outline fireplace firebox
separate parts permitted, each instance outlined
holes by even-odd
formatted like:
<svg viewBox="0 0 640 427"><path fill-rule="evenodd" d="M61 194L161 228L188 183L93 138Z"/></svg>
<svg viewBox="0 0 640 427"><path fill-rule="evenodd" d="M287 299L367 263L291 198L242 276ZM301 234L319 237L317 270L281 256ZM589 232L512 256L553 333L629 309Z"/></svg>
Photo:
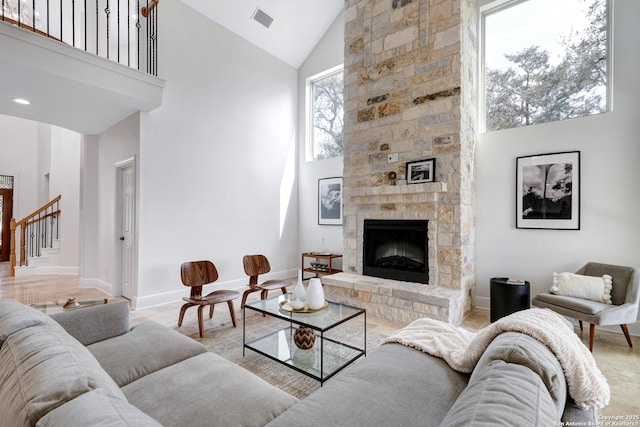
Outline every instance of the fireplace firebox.
<svg viewBox="0 0 640 427"><path fill-rule="evenodd" d="M429 273L428 260L428 220L376 220L364 220L363 241L363 274L369 276L428 284Z"/></svg>

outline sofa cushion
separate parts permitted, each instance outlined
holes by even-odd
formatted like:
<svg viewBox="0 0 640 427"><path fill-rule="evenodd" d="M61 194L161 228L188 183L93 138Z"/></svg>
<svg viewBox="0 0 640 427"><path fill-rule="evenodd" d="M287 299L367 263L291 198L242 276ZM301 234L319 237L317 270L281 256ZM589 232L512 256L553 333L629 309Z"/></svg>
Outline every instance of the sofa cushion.
<svg viewBox="0 0 640 427"><path fill-rule="evenodd" d="M479 360L472 374L470 381L477 375L483 372L486 367L495 361L500 360L508 363L521 365L528 368L538 375L547 389L556 407L556 414L558 418L563 413L567 397L567 386L563 370L557 358L546 346L528 335L514 332L507 332L501 334L492 341Z"/></svg>
<svg viewBox="0 0 640 427"><path fill-rule="evenodd" d="M96 389L80 396L51 411L37 422L36 427L54 427L87 426L132 427L162 427L160 424L134 406L122 399L116 398L106 393L104 389Z"/></svg>
<svg viewBox="0 0 640 427"><path fill-rule="evenodd" d="M127 333L130 329L130 310L128 301L119 301L111 303L99 305L78 310L52 314L51 318L61 325L65 330L82 344L86 346L103 340Z"/></svg>
<svg viewBox="0 0 640 427"><path fill-rule="evenodd" d="M336 426L380 426L393 425L406 427L413 426L438 426L467 384L469 376L452 370L444 360L400 344L388 343L367 354L366 358L359 360L328 381L319 389L274 420L269 426L315 426L319 425Z"/></svg>
<svg viewBox="0 0 640 427"><path fill-rule="evenodd" d="M492 427L497 425L530 427L560 425L560 418L556 413L556 408L544 384L539 376L527 367L497 360L484 367L470 379L469 384L453 405L440 425L442 427L452 427L483 426Z"/></svg>
<svg viewBox="0 0 640 427"><path fill-rule="evenodd" d="M53 323L50 317L43 313L31 307L25 305L15 300L9 299L0 299L0 348L8 336L25 328L41 324Z"/></svg>
<svg viewBox="0 0 640 427"><path fill-rule="evenodd" d="M241 367L211 352L207 352L152 373L126 386L122 389L130 403L134 405L167 427L174 426L262 426L297 402L296 398L273 386Z"/></svg>
<svg viewBox="0 0 640 427"><path fill-rule="evenodd" d="M202 344L175 331L152 321L139 324L128 333L103 341L92 344L87 347L104 369L120 387L130 383L144 376L191 357L208 351Z"/></svg>
<svg viewBox="0 0 640 427"><path fill-rule="evenodd" d="M82 394L97 388L104 388L110 395L124 399L122 392L87 349L69 335L53 321L51 324L42 324L23 329L9 336L0 350L0 425L12 426L33 425L46 413Z"/></svg>
<svg viewBox="0 0 640 427"><path fill-rule="evenodd" d="M543 302L545 307L550 304L556 306L565 307L570 310L586 314L591 315L601 312L603 310L610 308L610 306L603 303L585 299L566 296L543 293L539 293L534 299Z"/></svg>

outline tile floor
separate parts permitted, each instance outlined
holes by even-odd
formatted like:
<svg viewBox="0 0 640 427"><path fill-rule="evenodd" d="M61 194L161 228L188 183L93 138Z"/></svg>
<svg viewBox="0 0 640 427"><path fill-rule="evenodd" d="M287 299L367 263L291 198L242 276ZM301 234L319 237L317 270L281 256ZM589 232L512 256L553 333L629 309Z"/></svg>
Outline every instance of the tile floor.
<svg viewBox="0 0 640 427"><path fill-rule="evenodd" d="M629 348L622 334L597 329L594 351L594 356L599 367L609 382L611 389L611 403L599 412L600 416L640 416L640 337L632 337L635 348ZM28 305L48 301L65 300L70 297L84 298L105 297L105 293L97 289L89 289L79 288L77 276L61 276L53 275L12 278L8 276L8 263L3 261L0 265L0 298L14 298ZM171 327L176 327L181 302L135 311L132 314L132 322L139 322L145 319L150 319ZM473 332L489 324L489 311L479 309L472 312L461 326ZM368 329L388 335L405 325L368 316ZM205 320L205 329L230 322L229 314L225 307L219 306L213 319ZM193 308L187 312L181 331L189 334L197 331L196 309ZM588 329L584 332L577 331L583 342L588 344ZM640 420L627 425L640 427Z"/></svg>

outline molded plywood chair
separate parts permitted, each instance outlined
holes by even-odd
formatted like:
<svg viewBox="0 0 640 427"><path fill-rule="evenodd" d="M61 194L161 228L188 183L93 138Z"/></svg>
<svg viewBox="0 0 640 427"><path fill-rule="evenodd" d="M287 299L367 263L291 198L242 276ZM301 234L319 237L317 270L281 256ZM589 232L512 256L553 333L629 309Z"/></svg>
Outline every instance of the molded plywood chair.
<svg viewBox="0 0 640 427"><path fill-rule="evenodd" d="M247 255L243 257L243 262L245 273L250 277L249 288L243 293L241 307L243 308L250 293L261 291L261 299L267 298L269 290L281 289L282 293L286 295L286 287L291 283L284 280L268 280L258 284L258 276L270 272L270 265L267 259L264 255Z"/></svg>
<svg viewBox="0 0 640 427"><path fill-rule="evenodd" d="M218 273L214 264L210 261L192 261L181 264L181 280L184 285L191 287L190 297L183 297L182 299L187 302L181 308L178 324L179 328L182 324L184 315L188 307L199 306L198 311L199 332L201 339L203 336L204 328L204 324L202 311L205 306L210 306L209 318L213 317L215 304L227 302L232 320L233 326L236 327L236 321L233 300L239 297L240 293L236 291L226 290L216 290L202 297L202 289L204 285L215 282L218 278Z"/></svg>
<svg viewBox="0 0 640 427"><path fill-rule="evenodd" d="M533 305L540 308L548 308L562 315L578 319L581 331L583 330L583 321L590 322L590 329L589 350L593 350L595 331L595 325L620 325L629 346L633 347L627 324L636 322L640 298L640 272L638 268L590 262L575 273L582 275L600 277L607 274L612 277L611 304L607 304L590 300L547 293L538 294L532 301Z"/></svg>

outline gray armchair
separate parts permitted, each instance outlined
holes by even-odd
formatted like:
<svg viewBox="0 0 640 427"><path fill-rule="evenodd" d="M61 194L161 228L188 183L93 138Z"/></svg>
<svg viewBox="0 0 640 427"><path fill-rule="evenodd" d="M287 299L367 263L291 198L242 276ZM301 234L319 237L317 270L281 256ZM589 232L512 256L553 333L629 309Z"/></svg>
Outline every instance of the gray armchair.
<svg viewBox="0 0 640 427"><path fill-rule="evenodd" d="M576 272L578 274L598 277L607 274L612 276L612 305L584 299L545 293L538 294L532 301L532 305L541 308L548 308L562 315L574 318L579 321L580 329L583 330L583 321L590 322L589 350L593 350L595 331L595 325L620 325L628 343L629 347L633 347L627 324L636 322L637 318L640 296L640 269L637 268L597 263L588 263Z"/></svg>

